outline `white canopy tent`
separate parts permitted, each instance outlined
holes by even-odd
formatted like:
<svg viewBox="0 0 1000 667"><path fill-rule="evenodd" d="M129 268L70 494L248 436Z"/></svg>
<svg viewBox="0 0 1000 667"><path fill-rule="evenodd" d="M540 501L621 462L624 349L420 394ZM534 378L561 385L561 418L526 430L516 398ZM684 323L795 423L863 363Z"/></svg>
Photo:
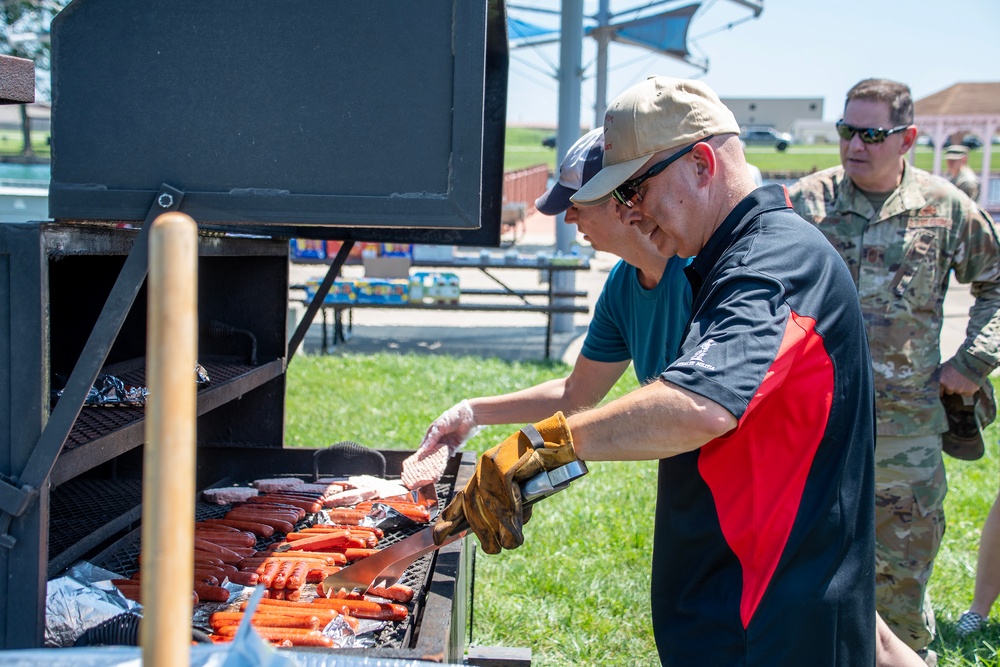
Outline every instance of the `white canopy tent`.
<svg viewBox="0 0 1000 667"><path fill-rule="evenodd" d="M1000 82L990 83L958 83L946 89L914 102L915 123L921 133L930 137L934 147L933 174L942 174L941 164L945 142L955 134L973 134L983 141L983 159L980 177L981 183L979 204L985 208L988 203L992 145L993 138L1000 132ZM915 154L911 151L910 158L911 164Z"/></svg>

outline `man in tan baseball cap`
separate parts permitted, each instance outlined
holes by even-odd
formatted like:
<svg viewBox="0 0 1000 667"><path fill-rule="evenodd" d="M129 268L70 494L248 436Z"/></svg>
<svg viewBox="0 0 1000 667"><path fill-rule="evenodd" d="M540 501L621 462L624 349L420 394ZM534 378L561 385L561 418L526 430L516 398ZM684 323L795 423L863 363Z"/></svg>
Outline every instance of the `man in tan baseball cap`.
<svg viewBox="0 0 1000 667"><path fill-rule="evenodd" d="M620 398L567 416L560 412L518 432L480 456L473 477L435 524L435 540L453 530L463 515L489 554L519 547L529 536L519 483L542 468L571 461L658 461L658 494L654 525L651 591L652 622L660 660L663 665L741 665L745 667L851 666L920 664L917 655L895 652L889 628L879 622L877 655L874 591L874 392L870 357L857 291L847 266L821 232L793 212L782 185L755 187L746 165L733 116L705 84L657 76L623 93L607 111L604 167L570 199L579 204L605 202L613 195L618 218L651 236L661 254L695 258L684 270L693 294L691 318L675 358L657 377Z"/></svg>
<svg viewBox="0 0 1000 667"><path fill-rule="evenodd" d="M659 467L651 591L654 633L662 664L822 665L844 667L875 662L874 543L874 398L871 362L856 289L846 264L820 232L792 211L782 185L756 187L745 161L734 116L705 83L654 76L624 92L606 110L604 167L571 198L581 206L613 196L620 220L647 234L662 254L695 257L685 271L694 293L691 319L677 359L656 380L611 403L566 418L567 434L577 457L586 461L657 459Z"/></svg>

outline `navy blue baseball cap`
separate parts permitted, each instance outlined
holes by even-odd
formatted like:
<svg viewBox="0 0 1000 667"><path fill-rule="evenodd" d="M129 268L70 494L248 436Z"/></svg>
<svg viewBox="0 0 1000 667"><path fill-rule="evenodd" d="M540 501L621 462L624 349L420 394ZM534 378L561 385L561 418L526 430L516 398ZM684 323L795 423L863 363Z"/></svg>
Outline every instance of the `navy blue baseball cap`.
<svg viewBox="0 0 1000 667"><path fill-rule="evenodd" d="M553 186L537 199L535 203L538 211L546 215L557 215L564 212L574 204L569 199L602 168L604 152L603 126L589 132L582 137L570 148L560 166L559 179Z"/></svg>

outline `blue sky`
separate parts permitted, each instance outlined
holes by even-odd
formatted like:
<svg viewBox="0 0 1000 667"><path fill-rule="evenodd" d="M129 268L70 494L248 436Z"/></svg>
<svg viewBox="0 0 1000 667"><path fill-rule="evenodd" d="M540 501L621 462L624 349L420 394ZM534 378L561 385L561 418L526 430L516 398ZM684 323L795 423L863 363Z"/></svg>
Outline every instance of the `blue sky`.
<svg viewBox="0 0 1000 667"><path fill-rule="evenodd" d="M689 31L693 54L710 61L707 75L682 62L613 43L610 48L608 100L651 74L704 79L721 97L823 97L825 120L838 119L846 91L862 78L883 77L908 83L916 100L960 82L1000 81L1000 0L763 0L764 10L759 18L725 29L726 24L752 16L749 10L730 0L705 0ZM511 50L507 121L511 124L555 126L558 113L558 86L553 74L560 55L557 44L538 48L520 48ZM581 124L589 127L594 122L594 39L584 38ZM559 10L561 0L509 0L508 14L531 22L559 26L559 18L515 9L511 5ZM645 0L610 0L612 14L645 5ZM598 0L584 0L584 17L597 13ZM683 1L663 5L667 9L689 4Z"/></svg>

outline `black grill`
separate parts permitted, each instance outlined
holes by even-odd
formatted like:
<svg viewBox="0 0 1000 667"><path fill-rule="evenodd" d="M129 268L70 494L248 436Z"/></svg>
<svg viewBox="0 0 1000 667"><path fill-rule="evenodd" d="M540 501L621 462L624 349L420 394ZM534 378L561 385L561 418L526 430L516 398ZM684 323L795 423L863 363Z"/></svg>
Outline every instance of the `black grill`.
<svg viewBox="0 0 1000 667"><path fill-rule="evenodd" d="M273 21L264 2L173 0L74 0L52 21L52 175L48 198L51 223L0 224L0 333L0 396L0 486L2 504L0 539L11 551L0 562L0 649L39 647L44 642L45 596L38 583L83 559L128 576L135 569L140 536L145 409L81 407L84 379L108 372L133 385L145 386L149 228L167 210L187 213L198 223L199 359L212 381L197 393L197 488L287 474L308 478L314 466L313 452L284 447L284 418L287 359L288 237L479 246L499 245L508 55L504 0L437 0L381 4L357 0L293 2L281 21ZM417 594L409 623L391 627L364 656L461 662L468 614L471 556L463 540L417 562L406 581ZM213 355L244 353L244 340L224 341L211 336L214 321L252 334L260 364ZM444 501L471 476L473 456L454 457L439 496ZM49 405L56 375L67 378L78 400ZM386 475L398 475L405 452L384 452ZM197 516L219 516L226 508L199 505ZM387 172L386 159L409 156ZM261 39L284 47L260 50ZM370 82L393 79L394 86L370 86Z"/></svg>

